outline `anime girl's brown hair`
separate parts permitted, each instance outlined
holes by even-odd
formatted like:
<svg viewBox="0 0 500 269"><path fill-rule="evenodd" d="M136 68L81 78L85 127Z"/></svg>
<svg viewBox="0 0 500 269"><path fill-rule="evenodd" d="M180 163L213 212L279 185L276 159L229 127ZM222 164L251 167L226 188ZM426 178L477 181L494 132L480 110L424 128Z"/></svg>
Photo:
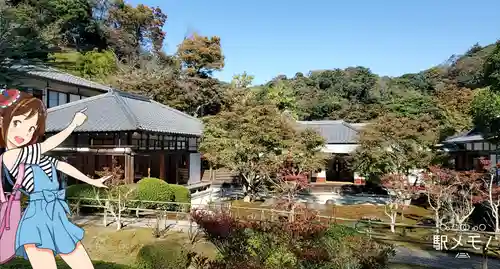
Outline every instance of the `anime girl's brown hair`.
<svg viewBox="0 0 500 269"><path fill-rule="evenodd" d="M4 108L0 109L1 119L0 142L0 147L7 148L7 135L8 129L13 117L21 115L28 114L27 118L30 118L37 114L38 116L37 126L32 138L32 140L27 144L33 144L44 135L45 131L46 116L46 110L45 106L41 100L25 92L19 91L20 95L17 101L9 106Z"/></svg>

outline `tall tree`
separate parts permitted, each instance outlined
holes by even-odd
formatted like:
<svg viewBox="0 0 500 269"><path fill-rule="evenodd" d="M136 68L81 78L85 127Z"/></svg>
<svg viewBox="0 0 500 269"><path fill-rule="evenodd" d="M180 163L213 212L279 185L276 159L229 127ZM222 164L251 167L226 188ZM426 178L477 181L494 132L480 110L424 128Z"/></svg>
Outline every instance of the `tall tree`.
<svg viewBox="0 0 500 269"><path fill-rule="evenodd" d="M141 4L134 7L122 0L115 0L108 4L107 15L104 20L104 29L110 46L120 58L132 58L132 62L144 51L156 54L161 53L166 34L162 29L167 19L167 15L163 13L161 9L157 7L151 7Z"/></svg>
<svg viewBox="0 0 500 269"><path fill-rule="evenodd" d="M199 35L195 33L189 37L185 38L182 43L178 46L177 55L179 58L186 73L191 76L198 76L204 78L211 76L213 72L222 70L224 66L224 56L222 52L220 38L217 36L208 37Z"/></svg>
<svg viewBox="0 0 500 269"><path fill-rule="evenodd" d="M218 80L211 78L204 78L183 76L177 66L163 63L158 58L142 58L138 61L130 64L119 64L117 71L113 75L108 77L107 81L112 85L123 90L144 95L149 97L157 101L170 106L186 113L197 117L216 114L228 102L227 87L222 85Z"/></svg>
<svg viewBox="0 0 500 269"><path fill-rule="evenodd" d="M437 122L428 116L423 116L418 119L414 119L402 117L392 114L387 114L377 119L368 126L362 133L359 140L359 147L356 151L354 157L354 165L361 173L374 179L378 179L383 175L392 173L396 173L409 176L413 169L422 169L428 167L435 157L432 147L438 142Z"/></svg>
<svg viewBox="0 0 500 269"><path fill-rule="evenodd" d="M233 76L231 83L232 87L237 88L246 88L252 85L253 79L254 81L254 76L252 75L247 74L247 72L243 72L242 74L237 74Z"/></svg>
<svg viewBox="0 0 500 269"><path fill-rule="evenodd" d="M154 60L141 58L139 61L132 64L118 64L116 73L114 75L107 78L107 82L119 89L133 93L140 94L151 98L156 101L163 103L178 109L183 110L185 104L179 100L182 94L177 86L178 72L174 67L162 65L157 61Z"/></svg>
<svg viewBox="0 0 500 269"><path fill-rule="evenodd" d="M293 169L300 168L301 174L311 163L305 164L300 161L300 157L305 158L309 149L306 145L316 145L312 151L316 151L321 148L322 142L316 143L319 139L317 133L315 137L307 133L301 133L290 119L282 114L277 107L272 104L263 104L255 100L252 93L248 93L228 111L222 111L217 115L206 117L204 134L200 148L209 161L216 165L222 165L241 175L244 183L247 200L254 199L259 187L267 180L278 172L286 160L293 162Z"/></svg>
<svg viewBox="0 0 500 269"><path fill-rule="evenodd" d="M49 34L53 32L51 27L44 28L39 26L39 22L40 18L33 13L29 13L29 7L23 6L14 7L6 4L5 1L0 1L0 84L10 84L15 80L15 76L19 74L19 69L14 70L13 67L21 65L28 66L34 63L45 62L48 58L48 54L51 50L53 46L53 35Z"/></svg>

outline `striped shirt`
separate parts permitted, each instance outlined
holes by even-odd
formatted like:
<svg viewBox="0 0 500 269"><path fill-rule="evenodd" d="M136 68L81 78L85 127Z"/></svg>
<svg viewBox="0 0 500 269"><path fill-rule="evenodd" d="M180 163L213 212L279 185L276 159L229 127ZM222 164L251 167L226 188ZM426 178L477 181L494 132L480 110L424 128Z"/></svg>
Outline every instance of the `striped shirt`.
<svg viewBox="0 0 500 269"><path fill-rule="evenodd" d="M58 160L52 157L41 154L41 145L38 143L23 147L16 160L13 166L12 170L9 170L15 180L19 172L19 164L24 162L25 166L25 171L24 178L21 184L28 193L32 192L34 188L33 171L30 164L39 165L42 170L47 174L49 178L52 178L52 165L57 166Z"/></svg>

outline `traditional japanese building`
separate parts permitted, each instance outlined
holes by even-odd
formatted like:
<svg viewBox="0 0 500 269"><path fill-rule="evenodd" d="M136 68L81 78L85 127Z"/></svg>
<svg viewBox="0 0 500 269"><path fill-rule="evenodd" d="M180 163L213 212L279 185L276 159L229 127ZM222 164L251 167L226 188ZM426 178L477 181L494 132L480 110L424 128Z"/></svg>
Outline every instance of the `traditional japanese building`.
<svg viewBox="0 0 500 269"><path fill-rule="evenodd" d="M482 158L489 160L494 164L500 162L500 147L492 142L485 140L482 134L476 129L472 129L472 130L449 137L442 142L443 149L448 152L451 158L450 161L452 166L457 170L465 171L466 170L473 170L479 168L480 165L479 160Z"/></svg>
<svg viewBox="0 0 500 269"><path fill-rule="evenodd" d="M95 172L111 166L114 158L125 172L125 179L129 182L134 182L145 176L158 177L171 183L192 184L201 181L200 155L197 149L202 131L202 124L198 119L144 97L115 90L108 86L98 83L46 66L14 66L18 73L14 82L5 86L19 89L30 93L44 102L48 109L46 138L63 129L71 122L76 112L86 107L88 119L86 123L75 130L73 135L51 153L64 159L88 175L95 176Z"/></svg>
<svg viewBox="0 0 500 269"><path fill-rule="evenodd" d="M332 156L326 168L313 175L312 181L317 182L354 182L358 179L363 179L349 166L349 161L351 154L355 151L358 146L358 141L359 133L366 124L362 123L348 123L342 120L326 120L322 121L298 121L299 125L303 128L310 128L318 132L325 140L326 144L322 151Z"/></svg>
<svg viewBox="0 0 500 269"><path fill-rule="evenodd" d="M112 167L113 159L123 168L126 181L131 183L139 180L144 177L156 177L175 184L191 184L199 182L201 170L200 164L201 160L198 151L199 139L202 133L202 125L201 121L184 113L144 97L110 89L107 93L87 98L48 109L48 115L46 131L47 137L64 129L71 121L75 113L86 107L88 119L83 125L77 128L64 144L52 151L52 154L64 159L86 174L92 175L106 167Z"/></svg>

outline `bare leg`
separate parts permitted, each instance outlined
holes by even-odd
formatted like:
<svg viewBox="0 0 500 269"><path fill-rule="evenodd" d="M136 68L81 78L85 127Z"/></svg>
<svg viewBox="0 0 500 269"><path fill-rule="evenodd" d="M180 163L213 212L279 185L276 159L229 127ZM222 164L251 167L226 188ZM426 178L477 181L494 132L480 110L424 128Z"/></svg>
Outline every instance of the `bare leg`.
<svg viewBox="0 0 500 269"><path fill-rule="evenodd" d="M54 256L52 250L46 249L37 248L35 244L26 244L24 247L30 262L33 269L57 269L57 268Z"/></svg>
<svg viewBox="0 0 500 269"><path fill-rule="evenodd" d="M81 242L78 242L74 251L68 254L60 254L60 257L73 269L94 269L94 267L88 254Z"/></svg>

